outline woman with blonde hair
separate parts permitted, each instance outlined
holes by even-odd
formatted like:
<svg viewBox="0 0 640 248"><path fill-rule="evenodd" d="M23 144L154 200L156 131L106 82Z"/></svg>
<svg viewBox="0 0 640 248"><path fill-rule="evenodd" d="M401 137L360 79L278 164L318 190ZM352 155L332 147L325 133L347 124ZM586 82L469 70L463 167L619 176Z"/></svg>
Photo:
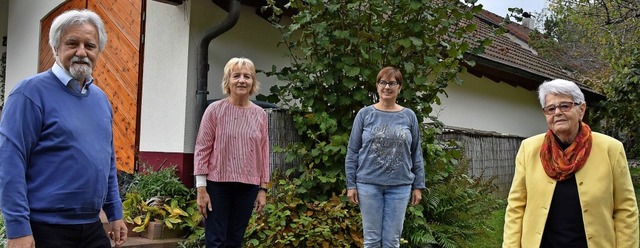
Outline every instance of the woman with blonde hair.
<svg viewBox="0 0 640 248"><path fill-rule="evenodd" d="M243 237L249 221L252 211L261 211L266 203L267 184L270 178L268 130L267 116L263 109L250 101L249 97L257 92L260 84L256 78L255 66L251 60L244 58L231 58L224 68L224 74L221 86L224 94L229 96L212 103L206 109L202 119L196 141L194 159L194 175L196 176L197 200L198 207L205 218L205 229L206 247L241 247Z"/></svg>

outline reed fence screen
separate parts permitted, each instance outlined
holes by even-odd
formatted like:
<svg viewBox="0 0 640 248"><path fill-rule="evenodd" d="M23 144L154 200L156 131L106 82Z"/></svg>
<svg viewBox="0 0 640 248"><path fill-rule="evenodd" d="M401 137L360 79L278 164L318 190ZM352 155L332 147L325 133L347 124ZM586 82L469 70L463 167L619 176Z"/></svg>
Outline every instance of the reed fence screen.
<svg viewBox="0 0 640 248"><path fill-rule="evenodd" d="M515 167L515 158L521 142L524 138L516 136L506 135L490 132L472 130L452 129L448 129L437 138L441 141L455 140L462 146L457 149L462 149L465 158L469 163L469 168L468 175L474 178L482 178L488 180L492 180L497 187L496 196L501 197L507 197L514 173Z"/></svg>
<svg viewBox="0 0 640 248"><path fill-rule="evenodd" d="M290 162L286 162L286 152L274 152L275 147L285 148L289 145L298 141L299 139L297 132L294 125L292 117L283 110L277 109L266 109L266 111L268 118L270 152L270 168L273 173L279 172L283 172L290 168L299 164L298 160L294 160Z"/></svg>

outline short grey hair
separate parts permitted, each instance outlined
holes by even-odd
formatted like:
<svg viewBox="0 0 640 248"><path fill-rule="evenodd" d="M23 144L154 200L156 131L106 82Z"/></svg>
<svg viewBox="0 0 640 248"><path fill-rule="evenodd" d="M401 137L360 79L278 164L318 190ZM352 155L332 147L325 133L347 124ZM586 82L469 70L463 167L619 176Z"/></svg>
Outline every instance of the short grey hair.
<svg viewBox="0 0 640 248"><path fill-rule="evenodd" d="M576 83L567 80L561 79L555 79L550 81L546 81L538 87L538 95L541 106L544 108L546 104L545 101L546 96L550 94L564 95L572 97L573 102L580 104L585 103L585 99L584 95Z"/></svg>
<svg viewBox="0 0 640 248"><path fill-rule="evenodd" d="M66 11L61 14L54 19L51 25L49 33L49 44L53 52L60 46L60 37L63 31L72 26L78 25L89 24L93 25L98 32L99 43L98 46L99 51L102 51L106 45L107 37L104 23L100 17L93 11L86 9L79 10L75 9Z"/></svg>

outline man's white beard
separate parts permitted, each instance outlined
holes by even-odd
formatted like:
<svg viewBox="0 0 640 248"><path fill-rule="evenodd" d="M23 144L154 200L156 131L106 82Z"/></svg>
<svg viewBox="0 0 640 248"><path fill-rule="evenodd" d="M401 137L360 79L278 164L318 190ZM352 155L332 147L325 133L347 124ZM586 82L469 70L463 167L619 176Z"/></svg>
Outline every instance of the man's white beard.
<svg viewBox="0 0 640 248"><path fill-rule="evenodd" d="M81 81L78 79L85 79L91 75L92 71L92 64L90 60L86 57L81 57L75 56L71 59L70 63L71 62L69 70L70 73L76 80ZM88 64L83 64L75 63L73 62L84 62Z"/></svg>
<svg viewBox="0 0 640 248"><path fill-rule="evenodd" d="M70 67L70 73L76 80L80 79L84 79L91 75L92 71L92 69L89 65L83 64L72 64Z"/></svg>

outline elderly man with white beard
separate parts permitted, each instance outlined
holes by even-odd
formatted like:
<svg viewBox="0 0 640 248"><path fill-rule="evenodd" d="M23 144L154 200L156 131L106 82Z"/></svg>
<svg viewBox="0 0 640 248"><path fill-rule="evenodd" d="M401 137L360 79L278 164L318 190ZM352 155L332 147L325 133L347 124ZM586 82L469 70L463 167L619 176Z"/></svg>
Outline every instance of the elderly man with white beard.
<svg viewBox="0 0 640 248"><path fill-rule="evenodd" d="M100 53L105 47L107 38L103 20L95 13L88 10L71 10L61 14L53 21L49 35L49 42L56 59L52 68L22 81L9 93L0 124L0 208L6 223L7 248L28 247L112 247L109 238L113 239L116 246L121 246L127 239L127 229L123 221L122 204L118 190L112 128L113 118L111 105L105 93L95 85L91 75ZM111 230L106 233L98 216L103 209L111 225Z"/></svg>

